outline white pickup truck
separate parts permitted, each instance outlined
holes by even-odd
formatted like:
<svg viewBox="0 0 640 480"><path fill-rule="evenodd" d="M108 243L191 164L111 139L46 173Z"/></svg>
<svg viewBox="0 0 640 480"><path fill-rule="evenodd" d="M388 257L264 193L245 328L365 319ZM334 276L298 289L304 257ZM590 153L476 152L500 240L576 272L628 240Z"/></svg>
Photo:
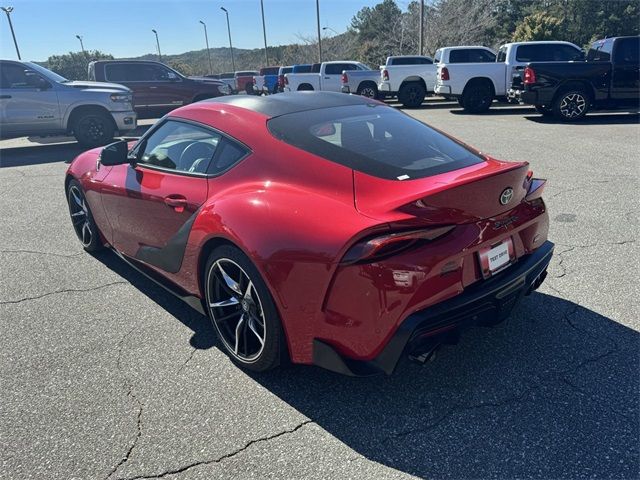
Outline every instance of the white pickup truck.
<svg viewBox="0 0 640 480"><path fill-rule="evenodd" d="M342 83L341 79L343 71L364 70L371 70L367 66L359 62L353 61L331 61L320 64L320 73L291 73L285 74L285 91L311 91L315 90L341 92L342 87Z"/></svg>
<svg viewBox="0 0 640 480"><path fill-rule="evenodd" d="M497 54L489 48L482 46L455 46L442 48L436 51L433 59L423 56L396 56L388 57L385 66L381 67L381 80L378 86L380 92L389 96L397 96L399 101L406 107L416 107L422 104L426 95L434 92L436 82L437 64L444 62L457 63L480 62L494 62Z"/></svg>
<svg viewBox="0 0 640 480"><path fill-rule="evenodd" d="M509 43L501 46L493 63L480 62L476 63L455 63L443 61L438 63L435 93L443 96L457 98L461 106L470 113L479 113L489 110L494 99L506 99L507 93L511 85L513 77L521 72L528 63L539 61L557 61L561 62L579 60L584 59L584 54L580 48L572 43L560 41L539 41L530 42Z"/></svg>

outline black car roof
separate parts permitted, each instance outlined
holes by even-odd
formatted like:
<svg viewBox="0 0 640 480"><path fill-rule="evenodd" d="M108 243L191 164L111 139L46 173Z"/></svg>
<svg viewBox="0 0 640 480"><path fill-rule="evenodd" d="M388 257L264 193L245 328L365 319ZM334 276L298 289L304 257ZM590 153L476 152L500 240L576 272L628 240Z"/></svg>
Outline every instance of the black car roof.
<svg viewBox="0 0 640 480"><path fill-rule="evenodd" d="M227 104L264 114L270 117L274 117L297 112L343 106L369 104L380 104L375 101L362 96L331 92L323 92L303 91L301 92L287 92L274 95L265 96L237 95L213 98L204 101L201 103L220 103Z"/></svg>

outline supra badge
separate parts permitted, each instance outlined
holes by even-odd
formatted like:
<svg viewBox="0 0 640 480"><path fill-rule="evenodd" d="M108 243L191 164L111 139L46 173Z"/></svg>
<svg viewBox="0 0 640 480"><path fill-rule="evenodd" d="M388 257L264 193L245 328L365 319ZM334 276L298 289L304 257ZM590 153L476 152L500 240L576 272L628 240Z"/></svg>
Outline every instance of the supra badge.
<svg viewBox="0 0 640 480"><path fill-rule="evenodd" d="M507 187L507 188L503 190L500 196L500 204L505 205L509 203L513 197L514 192L512 188L511 187Z"/></svg>

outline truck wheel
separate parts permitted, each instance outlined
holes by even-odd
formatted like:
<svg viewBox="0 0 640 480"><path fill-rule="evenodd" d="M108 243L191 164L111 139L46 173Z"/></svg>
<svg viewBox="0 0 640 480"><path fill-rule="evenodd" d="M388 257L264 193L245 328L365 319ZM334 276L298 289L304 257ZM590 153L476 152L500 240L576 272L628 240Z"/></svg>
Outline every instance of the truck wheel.
<svg viewBox="0 0 640 480"><path fill-rule="evenodd" d="M247 95L254 95L255 93L253 86L253 84L247 83L245 86L245 91Z"/></svg>
<svg viewBox="0 0 640 480"><path fill-rule="evenodd" d="M81 114L74 122L73 127L74 136L80 145L91 148L104 145L108 143L113 139L115 131L115 126L111 117L105 113L99 111L95 111Z"/></svg>
<svg viewBox="0 0 640 480"><path fill-rule="evenodd" d="M426 95L426 90L422 84L417 82L409 82L402 85L398 93L398 99L403 106L409 108L415 108L421 106Z"/></svg>
<svg viewBox="0 0 640 480"><path fill-rule="evenodd" d="M590 103L590 97L585 91L579 88L573 88L558 95L553 104L553 112L557 117L563 121L571 121L578 120L584 117L588 111Z"/></svg>
<svg viewBox="0 0 640 480"><path fill-rule="evenodd" d="M464 108L464 105L462 97L458 97L456 100L460 107Z"/></svg>
<svg viewBox="0 0 640 480"><path fill-rule="evenodd" d="M544 116L548 117L553 115L553 110L550 108L544 105L534 105L535 109L537 113L539 113Z"/></svg>
<svg viewBox="0 0 640 480"><path fill-rule="evenodd" d="M377 88L374 84L370 83L365 83L359 86L356 93L359 95L364 96L368 98L376 99L378 96L378 92Z"/></svg>
<svg viewBox="0 0 640 480"><path fill-rule="evenodd" d="M482 113L487 111L490 109L493 99L493 91L491 85L484 81L476 82L466 87L462 97L462 105L465 111L472 113Z"/></svg>

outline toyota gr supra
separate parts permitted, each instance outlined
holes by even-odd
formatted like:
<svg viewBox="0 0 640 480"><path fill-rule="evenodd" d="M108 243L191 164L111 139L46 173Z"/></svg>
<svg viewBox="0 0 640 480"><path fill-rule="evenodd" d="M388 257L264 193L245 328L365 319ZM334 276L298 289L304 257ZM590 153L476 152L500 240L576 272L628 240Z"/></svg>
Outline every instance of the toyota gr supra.
<svg viewBox="0 0 640 480"><path fill-rule="evenodd" d="M545 181L533 177L527 163L498 161L395 109L371 99L337 93L297 92L267 97L234 96L199 102L171 111L135 143L122 141L78 155L69 167L65 184L71 220L81 244L89 252L108 246L124 260L211 318L222 347L239 366L256 371L271 369L286 360L303 364L314 364L346 375L392 373L403 353L422 361L467 324L495 324L507 317L518 300L542 284L554 247L548 240L548 216L541 196Z"/></svg>

